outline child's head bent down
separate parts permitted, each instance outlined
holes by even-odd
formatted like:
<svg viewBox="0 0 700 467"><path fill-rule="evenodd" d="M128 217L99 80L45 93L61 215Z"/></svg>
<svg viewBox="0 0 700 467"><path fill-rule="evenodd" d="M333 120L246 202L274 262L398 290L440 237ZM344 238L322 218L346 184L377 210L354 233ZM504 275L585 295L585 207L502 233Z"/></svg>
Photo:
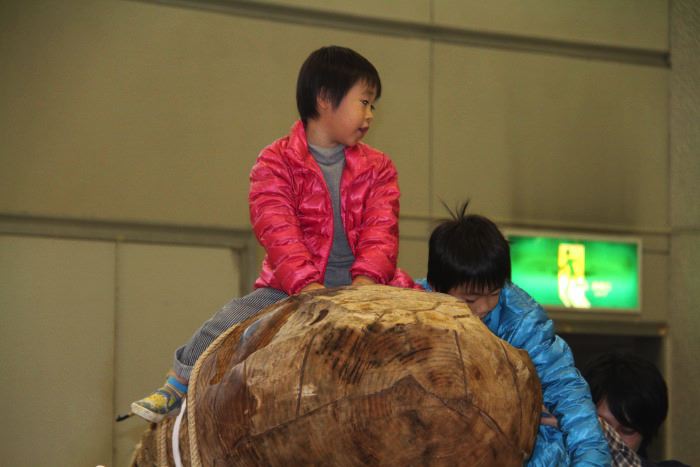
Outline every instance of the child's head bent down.
<svg viewBox="0 0 700 467"><path fill-rule="evenodd" d="M374 102L381 96L381 83L377 70L368 60L353 50L337 46L327 46L312 52L301 67L298 78L296 95L299 114L305 126L309 143L323 147L333 147L338 145L353 146L362 139L367 132L373 119Z"/></svg>
<svg viewBox="0 0 700 467"><path fill-rule="evenodd" d="M496 225L490 219L474 214L466 214L468 200L455 213L451 213L453 218L443 222L434 229L430 237L427 281L435 291L450 294L465 301L473 312L482 319L498 305L500 291L511 278L511 268L509 244Z"/></svg>

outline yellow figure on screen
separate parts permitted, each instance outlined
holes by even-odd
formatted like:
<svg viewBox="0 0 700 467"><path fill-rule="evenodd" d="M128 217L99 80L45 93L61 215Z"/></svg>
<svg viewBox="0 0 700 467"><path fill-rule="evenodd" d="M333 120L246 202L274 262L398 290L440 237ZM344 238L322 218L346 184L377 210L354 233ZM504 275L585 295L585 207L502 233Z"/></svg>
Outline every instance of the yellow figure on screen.
<svg viewBox="0 0 700 467"><path fill-rule="evenodd" d="M586 293L589 287L585 275L585 246L581 244L561 243L558 248L558 282L559 298L566 307L581 308L590 308L591 304L587 298Z"/></svg>

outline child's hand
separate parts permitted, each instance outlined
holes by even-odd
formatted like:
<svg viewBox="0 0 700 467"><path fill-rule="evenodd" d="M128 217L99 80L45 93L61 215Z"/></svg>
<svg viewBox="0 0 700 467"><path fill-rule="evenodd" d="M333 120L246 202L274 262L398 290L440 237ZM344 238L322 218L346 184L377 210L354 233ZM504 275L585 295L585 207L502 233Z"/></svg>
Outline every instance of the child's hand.
<svg viewBox="0 0 700 467"><path fill-rule="evenodd" d="M309 292L313 290L326 288L323 285L317 282L312 282L300 290L299 293Z"/></svg>
<svg viewBox="0 0 700 467"><path fill-rule="evenodd" d="M377 283L372 279L366 276L361 275L357 275L352 281L352 285L372 285Z"/></svg>
<svg viewBox="0 0 700 467"><path fill-rule="evenodd" d="M544 425L548 425L554 427L554 428L558 428L558 422L556 418L548 411L544 405L543 404L542 409L540 424Z"/></svg>

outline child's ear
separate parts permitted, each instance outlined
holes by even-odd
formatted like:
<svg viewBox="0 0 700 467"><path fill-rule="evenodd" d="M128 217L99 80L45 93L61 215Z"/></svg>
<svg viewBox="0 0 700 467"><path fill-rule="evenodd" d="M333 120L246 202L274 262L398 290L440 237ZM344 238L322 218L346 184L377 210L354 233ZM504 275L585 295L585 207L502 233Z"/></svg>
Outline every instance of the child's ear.
<svg viewBox="0 0 700 467"><path fill-rule="evenodd" d="M319 113L327 111L332 108L332 104L330 100L327 96L325 92L322 92L317 95L316 102L317 109Z"/></svg>

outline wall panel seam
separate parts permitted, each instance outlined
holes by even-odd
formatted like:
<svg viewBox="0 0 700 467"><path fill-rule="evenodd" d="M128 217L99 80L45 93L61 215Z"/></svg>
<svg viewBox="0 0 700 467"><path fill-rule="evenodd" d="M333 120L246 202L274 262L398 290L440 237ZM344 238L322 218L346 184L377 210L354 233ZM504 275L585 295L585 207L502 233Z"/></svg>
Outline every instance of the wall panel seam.
<svg viewBox="0 0 700 467"><path fill-rule="evenodd" d="M226 247L238 250L245 250L250 247L253 234L250 229L240 229L232 228L137 222L106 221L7 214L0 214L0 234L11 235L20 235L100 241L112 241L136 243L152 243L193 246Z"/></svg>
<svg viewBox="0 0 700 467"><path fill-rule="evenodd" d="M113 295L113 299L112 336L113 340L112 345L112 359L111 410L112 415L117 414L117 384L118 356L118 335L119 311L119 292L120 288L119 273L120 261L119 263L120 249L120 243L116 240L113 244ZM111 444L112 448L111 457L111 463L114 464L116 453L114 449L116 445L116 426L114 421L111 425Z"/></svg>
<svg viewBox="0 0 700 467"><path fill-rule="evenodd" d="M597 223L569 222L550 220L520 219L510 219L491 217L494 222L502 228L541 230L574 231L583 231L588 233L640 235L652 235L669 237L672 233L683 232L695 232L700 233L700 228L674 229L663 227L623 226L615 224ZM400 218L402 221L416 221L431 224L447 219L447 216L440 216L425 214L410 213L402 212Z"/></svg>
<svg viewBox="0 0 700 467"><path fill-rule="evenodd" d="M373 34L426 40L450 44L521 52L553 55L665 68L670 68L669 51L598 44L482 31L438 25L427 22L406 21L319 10L310 8L264 3L246 0L133 0L146 3L157 4L171 7L188 8L270 21L346 30Z"/></svg>
<svg viewBox="0 0 700 467"><path fill-rule="evenodd" d="M145 243L210 247L225 247L241 253L253 251L256 245L256 239L250 229L242 229L211 227L185 226L170 224L125 223L114 221L90 221L0 214L0 235L18 235L114 242ZM688 227L661 228L626 226L598 223L580 223L553 221L504 219L494 218L495 222L502 228L537 230L552 230L621 235L670 237L678 235L700 235L700 227ZM402 234L401 238L416 240L428 237L431 225L446 218L445 217L411 213L402 213L399 220L425 224L425 236L412 234Z"/></svg>

